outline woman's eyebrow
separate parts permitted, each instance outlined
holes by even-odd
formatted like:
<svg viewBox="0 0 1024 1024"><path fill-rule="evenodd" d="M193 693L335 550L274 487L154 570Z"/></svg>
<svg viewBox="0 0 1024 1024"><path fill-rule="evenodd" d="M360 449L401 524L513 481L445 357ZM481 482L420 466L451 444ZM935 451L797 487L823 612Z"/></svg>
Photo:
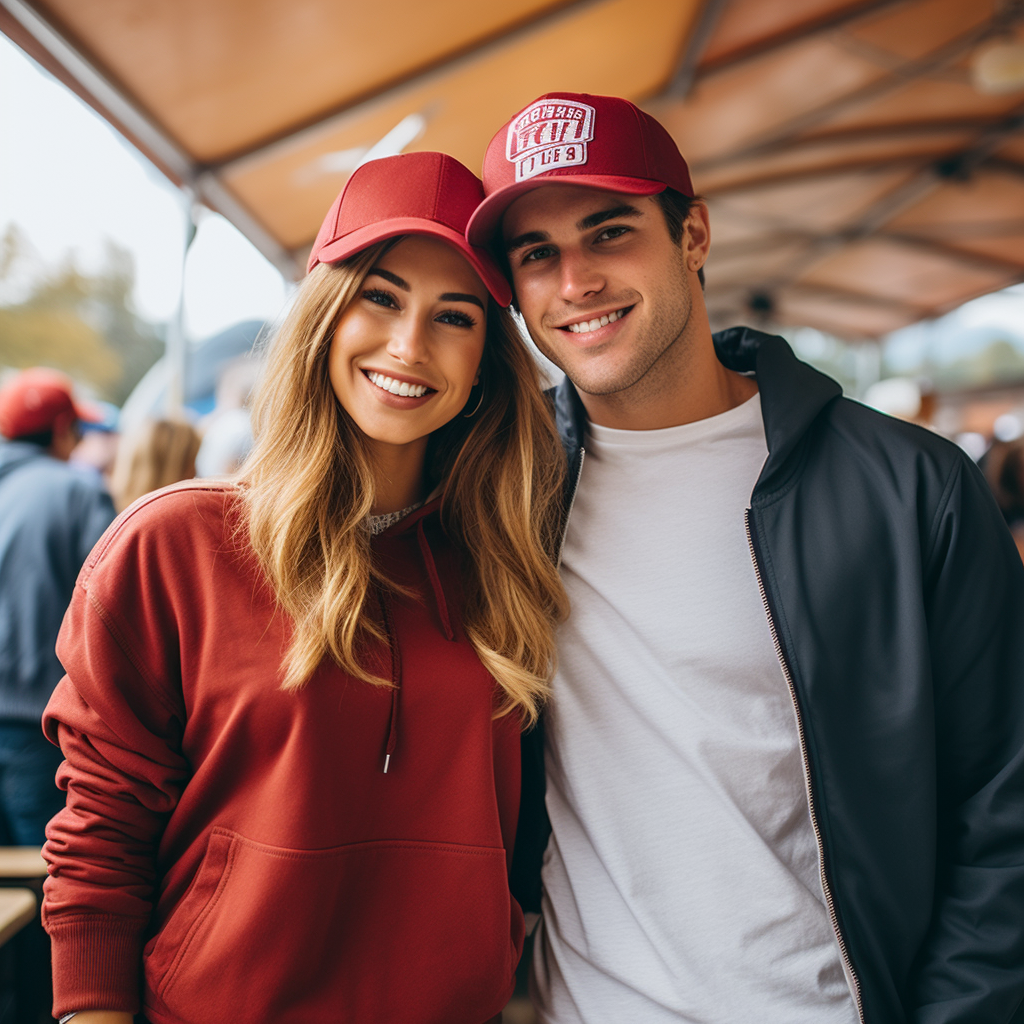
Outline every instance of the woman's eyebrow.
<svg viewBox="0 0 1024 1024"><path fill-rule="evenodd" d="M376 275L381 277L401 289L408 292L411 291L411 286L401 277L381 268L375 267L368 272L368 275Z"/></svg>
<svg viewBox="0 0 1024 1024"><path fill-rule="evenodd" d="M411 285L399 276L382 268L374 267L369 271L367 276L376 274L406 292L411 292ZM463 293L444 293L439 297L441 301L447 301L466 302L474 304L485 310L483 302L475 295Z"/></svg>
<svg viewBox="0 0 1024 1024"><path fill-rule="evenodd" d="M480 299L475 295L462 293L444 293L439 297L441 301L445 301L466 302L474 304L484 310L484 306Z"/></svg>

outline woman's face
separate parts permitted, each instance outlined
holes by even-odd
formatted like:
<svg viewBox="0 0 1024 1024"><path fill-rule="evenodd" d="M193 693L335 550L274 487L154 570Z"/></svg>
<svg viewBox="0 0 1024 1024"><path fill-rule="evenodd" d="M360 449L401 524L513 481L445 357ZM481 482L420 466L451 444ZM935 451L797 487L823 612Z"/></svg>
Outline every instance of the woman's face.
<svg viewBox="0 0 1024 1024"><path fill-rule="evenodd" d="M488 291L468 262L453 247L434 237L411 235L397 243L371 269L361 289L339 321L329 352L329 376L336 397L363 433L381 445L411 447L425 454L428 435L458 415L465 405L477 376L485 340Z"/></svg>

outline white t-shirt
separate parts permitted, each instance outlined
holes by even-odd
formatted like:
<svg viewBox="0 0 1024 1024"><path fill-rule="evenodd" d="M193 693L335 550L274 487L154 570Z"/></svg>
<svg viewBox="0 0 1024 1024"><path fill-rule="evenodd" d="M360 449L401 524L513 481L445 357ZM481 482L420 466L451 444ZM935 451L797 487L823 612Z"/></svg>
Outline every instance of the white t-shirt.
<svg viewBox="0 0 1024 1024"><path fill-rule="evenodd" d="M564 546L562 572L573 610L559 637L560 665L546 722L547 804L553 830L545 858L543 920L536 944L532 985L542 1021L552 1024L738 1024L856 1024L858 1018L824 900L792 698L775 651L749 548L743 515L767 452L757 395L737 408L702 421L662 430L626 431L591 425L585 460Z"/></svg>

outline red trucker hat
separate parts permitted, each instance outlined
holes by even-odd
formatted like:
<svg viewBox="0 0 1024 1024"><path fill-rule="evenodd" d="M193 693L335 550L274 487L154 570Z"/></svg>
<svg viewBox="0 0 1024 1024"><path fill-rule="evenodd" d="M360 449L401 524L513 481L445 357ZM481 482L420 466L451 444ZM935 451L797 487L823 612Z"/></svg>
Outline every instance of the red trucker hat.
<svg viewBox="0 0 1024 1024"><path fill-rule="evenodd" d="M467 242L464 232L470 217L483 198L482 183L469 169L450 156L435 152L418 152L371 160L354 171L324 219L309 257L307 273L319 263L333 263L352 255L381 240L405 234L423 234L440 238L454 247L470 262L493 297L503 307L512 300L509 284L489 254Z"/></svg>
<svg viewBox="0 0 1024 1024"><path fill-rule="evenodd" d="M691 197L694 193L688 168L672 136L659 122L625 99L587 94L549 93L523 108L491 139L483 162L483 185L487 197L471 218L466 235L474 245L488 245L506 210L519 195L551 183L580 185L629 194L652 195L669 187Z"/></svg>
<svg viewBox="0 0 1024 1024"><path fill-rule="evenodd" d="M101 410L74 400L72 381L65 374L46 368L35 368L22 371L11 378L0 390L0 434L11 439L42 433L52 429L62 414L71 413L74 418L86 422L100 422L103 418Z"/></svg>

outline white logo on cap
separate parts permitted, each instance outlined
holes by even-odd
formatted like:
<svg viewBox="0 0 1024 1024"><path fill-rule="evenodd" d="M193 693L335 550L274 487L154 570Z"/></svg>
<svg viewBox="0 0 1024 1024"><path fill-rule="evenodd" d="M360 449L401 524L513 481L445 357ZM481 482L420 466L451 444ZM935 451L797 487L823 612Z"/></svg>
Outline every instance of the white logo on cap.
<svg viewBox="0 0 1024 1024"><path fill-rule="evenodd" d="M516 181L523 181L541 173L559 168L587 164L587 143L594 140L595 109L589 105L569 100L539 100L527 107L510 125L507 133L506 158L516 166Z"/></svg>

